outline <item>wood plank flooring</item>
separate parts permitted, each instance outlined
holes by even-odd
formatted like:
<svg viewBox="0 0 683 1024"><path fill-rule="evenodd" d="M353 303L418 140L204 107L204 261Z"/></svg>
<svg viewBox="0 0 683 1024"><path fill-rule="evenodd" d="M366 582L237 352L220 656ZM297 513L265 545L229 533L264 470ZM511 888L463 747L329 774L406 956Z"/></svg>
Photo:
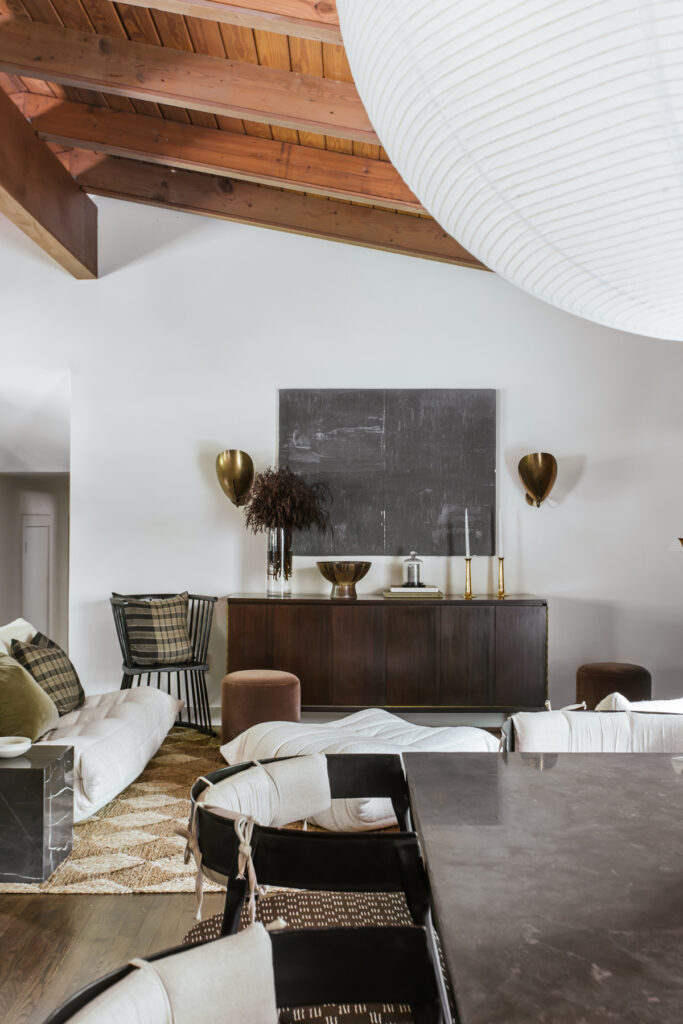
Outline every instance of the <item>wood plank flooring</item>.
<svg viewBox="0 0 683 1024"><path fill-rule="evenodd" d="M195 922L196 901L192 894L98 895L0 895L0 1021L4 1024L38 1024L67 997L84 985L136 956L142 956L178 944ZM222 894L207 894L204 901L204 917L222 910Z"/></svg>

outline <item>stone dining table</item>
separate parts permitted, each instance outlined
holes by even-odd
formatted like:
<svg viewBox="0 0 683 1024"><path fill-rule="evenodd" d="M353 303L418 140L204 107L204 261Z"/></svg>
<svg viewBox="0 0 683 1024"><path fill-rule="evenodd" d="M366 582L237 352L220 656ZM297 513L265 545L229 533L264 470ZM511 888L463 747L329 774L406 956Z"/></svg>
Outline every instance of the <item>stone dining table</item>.
<svg viewBox="0 0 683 1024"><path fill-rule="evenodd" d="M667 754L567 754L407 753L404 757L413 817L430 878L434 915L462 1024L604 1024L679 1024L683 1019L683 762Z"/></svg>

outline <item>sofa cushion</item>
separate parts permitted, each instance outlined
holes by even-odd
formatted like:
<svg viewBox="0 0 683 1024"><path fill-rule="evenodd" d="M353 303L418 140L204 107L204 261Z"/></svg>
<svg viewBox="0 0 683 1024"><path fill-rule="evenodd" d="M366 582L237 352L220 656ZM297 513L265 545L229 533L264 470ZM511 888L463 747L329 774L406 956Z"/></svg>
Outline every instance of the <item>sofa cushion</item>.
<svg viewBox="0 0 683 1024"><path fill-rule="evenodd" d="M220 749L229 765L255 759L315 753L400 753L411 751L498 751L498 740L485 730L468 726L432 728L413 724L383 709L366 709L339 720L323 724L309 723L269 722L253 726ZM311 817L311 822L334 831L359 831L387 827L397 823L390 799L376 798L333 800L330 809Z"/></svg>
<svg viewBox="0 0 683 1024"><path fill-rule="evenodd" d="M512 716L515 733L515 749L521 752L555 753L560 752L586 752L683 753L683 715L647 713L557 710L542 712L521 712Z"/></svg>
<svg viewBox="0 0 683 1024"><path fill-rule="evenodd" d="M31 640L37 632L35 627L22 618L19 618L3 626L0 626L0 653L11 654L11 643L14 638L26 642Z"/></svg>
<svg viewBox="0 0 683 1024"><path fill-rule="evenodd" d="M188 631L188 592L170 598L139 600L127 597L124 612L133 664L140 666L178 664L190 661L193 653Z"/></svg>
<svg viewBox="0 0 683 1024"><path fill-rule="evenodd" d="M174 722L183 702L153 687L139 687L86 697L80 708L61 717L56 728L46 735L40 742L73 746L75 775L74 800L74 820L80 821L94 813L117 795L139 775L156 752Z"/></svg>
<svg viewBox="0 0 683 1024"><path fill-rule="evenodd" d="M0 651L0 735L28 737L33 741L57 725L59 718L58 710L51 699L17 660Z"/></svg>
<svg viewBox="0 0 683 1024"><path fill-rule="evenodd" d="M13 639L11 647L12 656L28 671L38 684L55 703L60 716L70 712L82 705L85 697L83 689L75 669L65 652L56 644L50 647L42 647Z"/></svg>

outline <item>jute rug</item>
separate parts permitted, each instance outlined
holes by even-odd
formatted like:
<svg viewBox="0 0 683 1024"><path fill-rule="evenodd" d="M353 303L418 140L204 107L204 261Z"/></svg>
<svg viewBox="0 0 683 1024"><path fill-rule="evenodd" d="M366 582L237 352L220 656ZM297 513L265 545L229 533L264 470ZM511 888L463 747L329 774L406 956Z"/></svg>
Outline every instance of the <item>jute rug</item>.
<svg viewBox="0 0 683 1024"><path fill-rule="evenodd" d="M187 826L190 808L189 791L196 778L226 765L219 753L219 740L193 730L173 728L140 777L111 802L87 820L74 826L74 844L72 853L45 882L37 884L8 883L0 886L0 892L109 894L124 893L188 893L194 891L195 868L193 859L188 865L183 864L184 839L173 832L177 825ZM205 891L218 891L219 887L207 881Z"/></svg>

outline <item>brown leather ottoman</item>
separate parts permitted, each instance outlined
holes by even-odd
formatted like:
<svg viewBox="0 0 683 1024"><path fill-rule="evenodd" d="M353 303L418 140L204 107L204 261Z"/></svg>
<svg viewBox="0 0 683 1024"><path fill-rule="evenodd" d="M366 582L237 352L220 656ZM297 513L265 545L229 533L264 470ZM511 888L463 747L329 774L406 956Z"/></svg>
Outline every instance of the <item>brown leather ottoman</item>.
<svg viewBox="0 0 683 1024"><path fill-rule="evenodd" d="M232 672L225 676L222 682L222 742L228 742L253 725L270 721L300 721L301 701L300 681L295 675L282 671L254 669Z"/></svg>
<svg viewBox="0 0 683 1024"><path fill-rule="evenodd" d="M614 692L620 693L629 701L651 700L652 685L650 672L641 666L631 664L606 662L586 664L578 667L576 679L576 702L586 701L587 709L592 710L605 697Z"/></svg>

